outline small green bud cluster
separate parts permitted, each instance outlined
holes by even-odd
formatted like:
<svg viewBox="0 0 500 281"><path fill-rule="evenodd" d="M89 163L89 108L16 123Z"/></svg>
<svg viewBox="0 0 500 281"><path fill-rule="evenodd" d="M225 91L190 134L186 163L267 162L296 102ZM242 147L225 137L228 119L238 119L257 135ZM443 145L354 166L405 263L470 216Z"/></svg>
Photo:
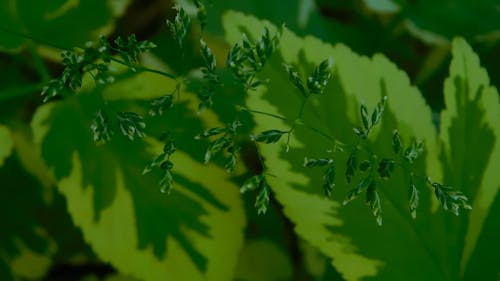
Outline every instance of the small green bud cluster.
<svg viewBox="0 0 500 281"><path fill-rule="evenodd" d="M118 125L123 135L127 137L132 141L133 141L135 137L142 138L144 137L144 130L146 125L142 117L136 113L132 112L117 112Z"/></svg>
<svg viewBox="0 0 500 281"><path fill-rule="evenodd" d="M260 133L256 135L251 135L250 138L252 141L265 143L268 144L275 143L279 141L283 135L290 133L288 132L290 131L285 131L273 129L272 130L268 130Z"/></svg>
<svg viewBox="0 0 500 281"><path fill-rule="evenodd" d="M202 31L203 30L207 23L207 11L203 0L195 0L195 5L197 9L197 18L200 23L201 27Z"/></svg>
<svg viewBox="0 0 500 281"><path fill-rule="evenodd" d="M114 82L114 77L110 74L109 65L112 60L123 64L135 71L133 64L138 63L138 55L156 47L152 42L146 41L137 41L135 35L130 35L125 41L119 36L114 42L114 46L110 44L103 35L97 43L88 42L84 49L65 50L61 53L64 69L60 77L52 80L43 88L41 93L44 102L63 94L76 91L81 88L83 76L86 72L92 77L97 84L104 84ZM120 61L112 57L114 53L118 54L124 61Z"/></svg>
<svg viewBox="0 0 500 281"><path fill-rule="evenodd" d="M215 71L216 69L216 60L211 50L204 41L203 39L200 39L201 53L204 62L204 66L202 69L204 79L207 81L206 85L198 92L198 96L201 101L199 105L199 111L201 112L208 108L211 108L213 104L213 95L215 91L215 87L220 83L218 76Z"/></svg>
<svg viewBox="0 0 500 281"><path fill-rule="evenodd" d="M244 86L246 91L255 89L264 82L257 79L256 76L262 69L267 61L278 47L280 38L284 27L282 26L280 30L272 38L269 31L266 27L260 39L254 44L249 40L247 36L243 34L241 43L237 43L231 47L228 56L227 65L234 75Z"/></svg>
<svg viewBox="0 0 500 281"><path fill-rule="evenodd" d="M449 211L458 216L459 214L459 209L461 208L470 210L472 207L468 202L468 198L461 192L454 189L450 186L446 186L436 182L432 182L428 177L427 181L434 189L435 195L444 210Z"/></svg>
<svg viewBox="0 0 500 281"><path fill-rule="evenodd" d="M204 162L207 163L216 155L220 153L224 152L228 155L226 163L225 168L228 173L232 173L236 166L237 160L237 156L242 147L235 142L235 137L236 137L238 128L242 126L242 123L237 120L224 127L218 127L209 129L204 131L195 137L197 139L205 138L209 138L215 136L219 136L211 142L206 150L204 157Z"/></svg>
<svg viewBox="0 0 500 281"><path fill-rule="evenodd" d="M257 191L256 201L254 205L257 209L258 214L265 214L269 206L270 196L270 189L267 182L264 173L259 175L255 175L246 180L240 188L240 192L243 194L250 191Z"/></svg>
<svg viewBox="0 0 500 281"><path fill-rule="evenodd" d="M109 123L108 118L105 111L101 109L96 113L96 117L94 118L90 127L93 135L93 141L97 144L103 144L111 140L113 133L113 132L109 127Z"/></svg>
<svg viewBox="0 0 500 281"><path fill-rule="evenodd" d="M370 119L368 112L365 104L361 104L360 108L360 112L361 118L363 124L363 128L358 127L354 128L354 132L362 139L367 139L371 129L381 121L383 113L384 112L387 99L387 96L384 97L376 106L372 112Z"/></svg>
<svg viewBox="0 0 500 281"><path fill-rule="evenodd" d="M169 28L170 28L171 32L178 44L181 49L182 49L183 45L183 41L187 35L190 24L190 18L186 11L181 7L179 6L174 6L174 9L178 11L174 20L174 21L167 20L166 23Z"/></svg>
<svg viewBox="0 0 500 281"><path fill-rule="evenodd" d="M170 160L171 155L176 151L176 147L174 142L170 134L166 133L160 139L164 140L165 144L163 148L163 152L152 160L143 170L143 174L146 174L150 172L155 168L158 168L163 171L163 176L159 183L161 192L164 193L170 194L173 187L173 180L172 171L174 164Z"/></svg>
<svg viewBox="0 0 500 281"><path fill-rule="evenodd" d="M329 158L315 158L317 159L312 158L310 159L306 157L304 160L304 167L310 168L315 167L327 167L323 174L323 189L325 197L331 197L333 189L335 186L335 178L336 174L335 167L335 163L333 159Z"/></svg>
<svg viewBox="0 0 500 281"><path fill-rule="evenodd" d="M145 122L141 116L135 113L131 112L117 112L115 116L116 116L116 123L119 129L123 135L132 141L137 137L140 138L144 137L144 130L146 126ZM111 140L114 133L112 129L112 124L109 119L107 112L102 108L97 111L95 118L92 121L90 128L93 136L93 140L96 144L101 145Z"/></svg>
<svg viewBox="0 0 500 281"><path fill-rule="evenodd" d="M333 59L326 59L316 66L310 76L308 76L306 84L304 83L295 67L290 65L284 64L285 69L289 75L289 79L298 90L307 98L310 94L322 95L331 77L331 68L333 64Z"/></svg>
<svg viewBox="0 0 500 281"><path fill-rule="evenodd" d="M149 41L137 41L136 37L133 33L125 40L120 37L117 37L114 42L115 46L109 44L105 45L106 49L116 52L126 63L130 65L137 64L139 59L139 55L154 48L157 48L155 44ZM103 45L108 42L105 40L101 40ZM110 53L106 54L110 57ZM100 37L103 39L105 37Z"/></svg>
<svg viewBox="0 0 500 281"><path fill-rule="evenodd" d="M174 98L175 94L180 95L180 89L181 85L182 84L178 83L175 88L173 92L169 94L167 94L156 99L151 102L150 107L148 114L153 117L158 115L159 116L163 115L164 112L173 107L174 103Z"/></svg>
<svg viewBox="0 0 500 281"><path fill-rule="evenodd" d="M416 218L416 212L419 202L419 191L416 185L415 175L412 170L415 162L424 151L423 142L413 139L407 147L403 146L403 141L397 130L393 130L392 141L392 146L395 157L391 158L376 156L368 147L367 140L372 129L381 121L387 99L385 96L376 106L370 116L364 103L360 107L360 114L363 128L354 128L355 134L360 137L347 158L345 176L349 184L358 171L362 174L362 178L353 189L349 191L344 200L343 205L348 204L362 194L366 192L366 203L370 208L378 224L382 225L382 214L381 199L376 186L383 181L391 178L397 165L402 167L404 171L410 174L408 191L409 209L412 218ZM434 182L425 177L428 184L434 189L436 197L444 209L458 215L460 208L467 209L471 208L465 195L449 186ZM323 186L325 196L330 197L334 186L335 169L334 160L330 158L309 159L305 158L304 167L329 167L324 171ZM365 160L362 156L368 156Z"/></svg>

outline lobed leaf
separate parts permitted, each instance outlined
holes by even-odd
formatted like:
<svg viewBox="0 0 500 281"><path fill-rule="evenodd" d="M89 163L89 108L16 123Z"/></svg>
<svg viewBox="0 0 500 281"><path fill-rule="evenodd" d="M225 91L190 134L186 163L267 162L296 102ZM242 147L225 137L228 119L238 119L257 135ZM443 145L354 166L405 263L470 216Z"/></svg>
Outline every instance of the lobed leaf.
<svg viewBox="0 0 500 281"><path fill-rule="evenodd" d="M461 275L464 280L472 280L480 276L482 280L495 280L498 270L498 261L500 250L500 244L497 239L491 239L492 235L500 235L500 225L498 225L498 212L494 213L499 207L499 185L498 168L500 164L500 123L498 122L500 114L500 106L497 89L491 85L485 69L481 68L478 56L473 51L471 47L463 39L457 38L453 40L452 53L453 57L450 67L450 73L444 84L444 93L446 108L441 115L441 133L440 138L442 143L441 160L443 164L443 177L446 183L454 186L468 196L472 205L472 209L469 216L461 216L459 223L448 228L450 232L455 233L450 239L463 246L458 248L451 248L449 256L459 257L453 268Z"/></svg>
<svg viewBox="0 0 500 281"><path fill-rule="evenodd" d="M154 98L163 94L154 89L175 88L175 82L158 79L156 75L143 73L109 86L40 107L35 115L32 126L43 157L56 176L59 190L67 200L68 209L75 223L82 231L85 239L100 258L111 263L121 272L146 280L231 280L236 263L235 259L243 239L242 232L245 222L242 204L237 187L230 183L223 169L212 165L204 166L200 158L200 145L191 137L202 128L196 116L187 114L193 105L193 100L182 100L163 115L148 121L148 126L153 132L168 129L178 145L170 161L163 162L165 174L161 169L154 169L142 176L144 166L162 152L169 153L172 149L149 137L131 142L119 133L105 145L97 146L93 144L89 126L95 112L101 105L99 95L106 97L109 106L124 112L146 113L148 109L147 102L130 100ZM173 183L175 187L168 196L160 192L161 187L168 193ZM179 116L186 116L183 122L179 122Z"/></svg>
<svg viewBox="0 0 500 281"><path fill-rule="evenodd" d="M420 195L419 220L413 221L408 210L408 183L403 174L394 172L390 182L379 182L376 192L371 192L369 210L360 200L343 207L339 204L350 189L343 178L338 178L330 200L324 200L321 171L316 172L303 166L304 157L311 155L324 155L325 151L334 149L336 144L306 127L311 126L347 144L354 143L357 138L352 132L352 128L362 123L359 113L361 101L365 102L367 108L376 108L376 112L370 116L370 121L381 124L373 128L368 141L373 149L382 157L391 157L394 153L392 145L393 130L397 128L402 138L407 139L418 137L425 141L427 152L415 161L417 169L437 179L442 178L437 157L436 132L432 124L430 111L416 88L410 86L408 77L380 54L371 58L361 57L342 45L330 46L312 37L300 38L285 30L281 39L280 48L263 69L258 78L270 79L266 86L247 96L247 107L284 117L282 120L255 113L256 131L264 131L279 128L289 128L294 125L283 120L295 120L304 97L289 80L289 73L281 67L283 63L297 66L298 73L312 73L313 67L328 58L333 58L332 77L322 95L313 95L304 108L300 123L306 125L296 127L290 139L290 150L277 145L258 145L265 158L265 165L276 178L269 178L269 184L278 201L284 206L285 215L291 219L298 235L309 242L333 260L333 264L346 280L363 280L373 278L380 280L448 280L449 269L442 254L446 229L433 226L442 218L453 220L456 218L442 211L435 213L431 210L432 193L427 190ZM239 33L244 32L251 38L256 38L266 26L272 34L275 29L269 23L231 11L224 16L227 41L231 44L239 40ZM336 169L342 171L346 169L349 155L349 151L343 154L334 153ZM354 173L359 167L355 156L350 162L352 181L358 184L364 175ZM370 207L377 219L383 209L384 227L378 227L369 214ZM379 103L387 95L387 104ZM379 118L384 110L383 121ZM419 180L418 185L425 184Z"/></svg>

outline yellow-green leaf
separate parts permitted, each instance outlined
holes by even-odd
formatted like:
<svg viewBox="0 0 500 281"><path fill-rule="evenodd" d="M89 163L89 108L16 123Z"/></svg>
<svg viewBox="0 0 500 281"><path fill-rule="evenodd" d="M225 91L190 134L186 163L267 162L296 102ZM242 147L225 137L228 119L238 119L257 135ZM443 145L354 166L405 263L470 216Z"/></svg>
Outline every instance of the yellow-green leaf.
<svg viewBox="0 0 500 281"><path fill-rule="evenodd" d="M13 144L10 132L8 128L0 124L0 141L1 139L0 146L0 167L2 166L6 158L11 154L13 146Z"/></svg>
<svg viewBox="0 0 500 281"><path fill-rule="evenodd" d="M473 209L469 216L462 217L461 223L448 229L453 233L452 241L465 244L464 248L460 248L455 251L456 256L460 257L460 263L455 264L456 270L463 274L464 280L472 280L481 276L480 280L494 280L498 270L500 254L500 243L497 238L500 233L499 217L500 201L500 178L498 172L500 165L500 105L496 88L491 85L486 70L480 66L479 58L468 44L463 39L457 38L453 41L452 51L453 57L450 68L450 74L444 85L444 89L446 109L442 112L441 121L441 138L443 145L441 157L443 164L444 180L464 191L470 197Z"/></svg>
<svg viewBox="0 0 500 281"><path fill-rule="evenodd" d="M333 264L346 280L363 280L371 278L378 280L454 280L457 273L452 271L446 245L447 230L438 224L444 222L454 224L460 220L447 213L432 208L433 195L427 188L422 187L417 220L412 220L407 204L408 180L401 171L395 172L390 181L380 183L377 190L381 198L384 223L382 227L377 226L364 202L356 201L343 208L339 204L350 189L345 181L339 179L332 194L333 200L326 200L322 194L322 172L302 167L304 157L322 157L336 147L333 143L307 126L318 129L347 144L354 143L355 139L352 128L362 123L359 113L360 103L364 101L368 108L374 108L384 95L388 97L386 109L381 124L371 133L372 147L381 158L393 155L392 140L393 130L397 128L403 140L409 141L414 137L425 141L426 155L416 161L418 173L427 175L436 180L442 179L440 164L438 160L437 134L431 120L431 112L418 90L411 86L407 75L379 53L372 58L357 55L342 44L331 46L311 37L299 38L289 31L285 31L281 40L279 51L268 63L259 77L269 79L269 83L248 95L247 106L251 109L281 116L289 120L296 120L303 98L290 82L282 63L298 65L299 73L310 73L315 65L328 58L333 58L333 76L323 96L312 98L305 106L300 121L301 125L296 127L290 142L289 152L283 142L272 145L259 145L269 172L277 177L269 177L269 183L278 201L284 205L284 212L296 225L295 232L333 260ZM232 44L240 40L243 31L251 38L257 38L266 26L274 33L275 27L266 22L234 12L225 14L226 39ZM290 128L292 123L255 113L256 131ZM345 171L347 154L335 153L337 170Z"/></svg>
<svg viewBox="0 0 500 281"><path fill-rule="evenodd" d="M39 278L43 276L51 262L51 255L54 251L49 239L47 232L43 227L40 217L45 211L46 203L43 196L45 190L36 179L25 170L18 159L17 153L13 153L13 144L11 130L4 126L0 125L0 178L2 182L0 189L0 211L3 215L0 221L0 280L14 280L14 278Z"/></svg>
<svg viewBox="0 0 500 281"><path fill-rule="evenodd" d="M244 214L238 187L230 182L224 169L211 165L202 165L201 158L202 145L193 138L201 129L201 123L186 100L177 103L162 116L147 119L147 131L159 134L166 130L171 131L178 149L172 156L174 187L170 195L162 194L158 185L162 171L155 170L145 175L141 175L145 166L161 153L163 145L152 138L129 140L116 131L110 142L97 146L92 141L90 123L98 109L103 106L99 96L103 95L108 99L109 109L132 110L145 116L148 103L138 100L134 102L129 98L158 96L175 88L174 82L157 81L158 75L144 73L121 81L102 92L98 90L84 93L61 102L42 106L35 115L32 126L43 157L56 176L60 192L66 197L69 211L76 225L81 228L85 239L101 259L111 263L121 272L145 280L232 280L238 253L243 241ZM110 121L114 117L110 112ZM151 93L154 88L157 92Z"/></svg>
<svg viewBox="0 0 500 281"><path fill-rule="evenodd" d="M235 276L236 280L247 281L276 281L291 280L293 271L289 256L273 242L263 239L247 242L241 251Z"/></svg>

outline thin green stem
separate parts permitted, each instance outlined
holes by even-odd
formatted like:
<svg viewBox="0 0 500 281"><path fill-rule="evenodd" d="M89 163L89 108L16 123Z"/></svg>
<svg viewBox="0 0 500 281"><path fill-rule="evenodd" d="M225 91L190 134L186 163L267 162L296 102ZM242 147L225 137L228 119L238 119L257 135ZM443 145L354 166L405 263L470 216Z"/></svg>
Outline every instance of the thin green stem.
<svg viewBox="0 0 500 281"><path fill-rule="evenodd" d="M300 122L294 122L294 124L291 130L286 133L290 133L296 126L301 126L317 133L330 141L336 146L344 146L346 145L342 142L337 140L333 137L331 136L319 129ZM244 107L240 107L239 106L240 110L246 111L250 113L253 113L262 115L278 119L284 121L289 122L293 122L293 121L281 116L266 112L259 111L257 110L252 110Z"/></svg>
<svg viewBox="0 0 500 281"><path fill-rule="evenodd" d="M173 80L176 80L177 78L178 77L174 75L163 71L149 68L141 66L135 65L130 64L126 62L113 57L110 58L110 59L115 62L121 64L130 68L137 69L135 70L153 73L158 74L164 76Z"/></svg>
<svg viewBox="0 0 500 281"><path fill-rule="evenodd" d="M345 144L337 140L331 136L319 129L315 127L310 126L305 124L299 124L310 130L315 132L329 140L336 145L341 144L339 145L343 145Z"/></svg>
<svg viewBox="0 0 500 281"><path fill-rule="evenodd" d="M301 118L303 114L305 107L305 106L307 103L309 96L307 96L303 101L300 107L300 109L296 119L297 120Z"/></svg>
<svg viewBox="0 0 500 281"><path fill-rule="evenodd" d="M289 145L290 143L291 135L295 129L298 123L297 121L301 118L306 104L308 100L309 96L307 96L302 102L300 107L299 112L297 116L293 122L293 125L287 133L286 152L288 152L290 147Z"/></svg>
<svg viewBox="0 0 500 281"><path fill-rule="evenodd" d="M267 116L275 118L283 121L292 122L292 121L284 117L270 113L265 112L256 110L252 110L242 106L238 106L238 109L242 111L246 111L246 112L258 114Z"/></svg>

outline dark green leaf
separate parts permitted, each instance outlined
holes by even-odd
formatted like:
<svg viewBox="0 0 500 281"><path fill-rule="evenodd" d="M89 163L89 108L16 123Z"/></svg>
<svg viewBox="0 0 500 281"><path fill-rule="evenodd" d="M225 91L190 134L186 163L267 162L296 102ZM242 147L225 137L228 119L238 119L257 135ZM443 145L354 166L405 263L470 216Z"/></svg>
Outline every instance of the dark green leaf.
<svg viewBox="0 0 500 281"><path fill-rule="evenodd" d="M327 197L331 197L332 191L335 186L335 165L333 160L325 171L323 177L323 185L324 195Z"/></svg>
<svg viewBox="0 0 500 281"><path fill-rule="evenodd" d="M262 180L263 180L263 176L261 175L254 175L246 180L243 184L240 189L240 192L243 194L247 192L247 191L251 191L255 190L259 188Z"/></svg>
<svg viewBox="0 0 500 281"><path fill-rule="evenodd" d="M206 150L204 158L204 162L207 163L211 160L212 157L219 153L230 145L231 143L230 139L229 139L225 137L220 137L211 143L207 150Z"/></svg>
<svg viewBox="0 0 500 281"><path fill-rule="evenodd" d="M155 116L159 115L160 116L167 110L173 107L173 94L169 94L164 96L163 96L152 101L150 106L150 110L148 112L150 116Z"/></svg>
<svg viewBox="0 0 500 281"><path fill-rule="evenodd" d="M372 165L370 161L368 160L364 160L360 163L359 167L360 171L365 172L370 168L371 168L371 164Z"/></svg>
<svg viewBox="0 0 500 281"><path fill-rule="evenodd" d="M132 112L118 112L116 116L120 130L124 136L128 137L132 142L136 136L140 138L144 137L144 130L146 126L145 122L144 122L143 118L136 113Z"/></svg>
<svg viewBox="0 0 500 281"><path fill-rule="evenodd" d="M267 211L269 205L270 195L270 191L266 181L265 178L262 178L260 190L258 194L255 202L255 206L257 209L258 214L265 214Z"/></svg>
<svg viewBox="0 0 500 281"><path fill-rule="evenodd" d="M378 225L381 226L382 224L382 220L381 211L382 213L380 198L378 193L376 190L376 185L375 181L372 181L369 185L367 189L366 198L366 202L369 206L373 214L376 219Z"/></svg>
<svg viewBox="0 0 500 281"><path fill-rule="evenodd" d="M167 20L166 24L170 28L171 32L178 44L181 49L183 45L183 41L187 34L190 24L190 19L188 15L185 10L181 7L176 6L175 9L177 10L177 14L173 22Z"/></svg>
<svg viewBox="0 0 500 281"><path fill-rule="evenodd" d="M370 128L368 113L366 106L363 104L361 104L360 109L361 118L365 129L367 130L371 129Z"/></svg>
<svg viewBox="0 0 500 281"><path fill-rule="evenodd" d="M307 168L314 167L319 167L329 165L333 163L333 159L327 158L319 158L317 159L313 158L309 158L305 157L304 160L304 167L309 167Z"/></svg>
<svg viewBox="0 0 500 281"><path fill-rule="evenodd" d="M378 171L379 176L384 179L389 179L391 176L393 172L395 165L395 161L392 159L382 159L379 163L377 173Z"/></svg>
<svg viewBox="0 0 500 281"><path fill-rule="evenodd" d="M253 137L252 139L257 142L263 142L267 144L274 143L275 143L280 140L280 139L283 135L288 133L287 131L283 131L274 129L272 130L265 131Z"/></svg>
<svg viewBox="0 0 500 281"><path fill-rule="evenodd" d="M402 148L402 141L398 131L396 130L394 130L393 133L392 144L394 153L397 154L398 154L401 152Z"/></svg>
<svg viewBox="0 0 500 281"><path fill-rule="evenodd" d="M419 192L415 185L413 178L412 176L411 179L409 186L408 198L409 204L409 210L412 217L414 220L416 217L416 211L418 207L419 203Z"/></svg>
<svg viewBox="0 0 500 281"><path fill-rule="evenodd" d="M347 161L346 166L346 179L348 183L350 183L354 175L357 168L357 152L355 149L350 155Z"/></svg>
<svg viewBox="0 0 500 281"><path fill-rule="evenodd" d="M308 93L305 87L304 83L300 77L299 74L292 66L288 65L285 64L284 66L289 75L289 78L290 80L294 85L304 96L305 97L307 97Z"/></svg>

